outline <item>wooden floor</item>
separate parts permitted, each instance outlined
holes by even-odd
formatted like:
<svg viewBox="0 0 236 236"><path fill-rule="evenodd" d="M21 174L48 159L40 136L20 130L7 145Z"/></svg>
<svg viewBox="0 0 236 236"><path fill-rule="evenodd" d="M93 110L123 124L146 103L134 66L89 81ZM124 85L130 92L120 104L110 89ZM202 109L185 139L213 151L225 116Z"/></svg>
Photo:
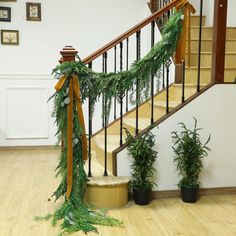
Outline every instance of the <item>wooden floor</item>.
<svg viewBox="0 0 236 236"><path fill-rule="evenodd" d="M60 204L48 200L59 182L54 176L54 170L57 164L57 159L58 151L53 150L40 150L0 151L0 236L52 236L57 235L60 231L59 226L53 228L49 222L36 222L33 220L34 216L47 214L54 211ZM126 208L109 210L109 214L124 221L124 228L98 227L101 236L177 236L181 235L188 236L236 236L236 196L232 195L226 195L224 196L213 196L203 197L195 204L187 204L182 202L179 198L161 199L155 200L149 205L144 207L135 205L131 201ZM93 236L98 234L92 233L87 234ZM82 233L76 233L75 235L85 235Z"/></svg>

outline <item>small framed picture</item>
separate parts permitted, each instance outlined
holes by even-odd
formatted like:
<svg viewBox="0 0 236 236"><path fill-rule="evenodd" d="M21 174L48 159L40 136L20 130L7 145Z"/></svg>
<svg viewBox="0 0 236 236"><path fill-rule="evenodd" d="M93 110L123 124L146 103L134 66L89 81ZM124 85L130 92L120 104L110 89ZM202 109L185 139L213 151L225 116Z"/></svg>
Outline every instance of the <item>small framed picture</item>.
<svg viewBox="0 0 236 236"><path fill-rule="evenodd" d="M4 21L9 22L11 21L11 8L7 7L0 7L0 21Z"/></svg>
<svg viewBox="0 0 236 236"><path fill-rule="evenodd" d="M19 31L17 30L1 30L1 44L6 45L18 45L19 43Z"/></svg>
<svg viewBox="0 0 236 236"><path fill-rule="evenodd" d="M41 3L33 3L29 2L27 3L26 4L26 17L28 21L41 21Z"/></svg>

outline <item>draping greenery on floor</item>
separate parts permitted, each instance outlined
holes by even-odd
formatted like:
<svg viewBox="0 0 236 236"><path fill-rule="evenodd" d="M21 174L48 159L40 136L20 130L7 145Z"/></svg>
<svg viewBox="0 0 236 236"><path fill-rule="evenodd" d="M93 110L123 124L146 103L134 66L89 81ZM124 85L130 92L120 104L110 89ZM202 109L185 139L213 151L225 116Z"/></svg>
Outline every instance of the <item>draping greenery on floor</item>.
<svg viewBox="0 0 236 236"><path fill-rule="evenodd" d="M75 98L71 101L68 96L70 79L66 79L61 89L50 98L54 98L54 109L53 116L55 117L58 128L57 134L59 142L63 140L63 147L61 151L60 160L57 170L57 176L61 176L61 182L54 194L56 200L61 197L65 197L63 205L54 214L43 217L46 219L51 219L54 226L58 220L63 220L61 225L62 231L61 235L65 233L70 233L78 231L88 232L93 231L97 232L95 225L122 226L122 222L106 215L104 212L91 209L84 201L87 178L84 168L84 164L82 152L82 141L81 136L83 131L79 122ZM109 108L113 97L122 97L127 90L131 90L139 80L139 86L140 94L144 89L146 83L149 83L151 75L157 74L163 62L166 62L174 54L181 31L182 23L182 9L172 15L168 22L165 26L162 40L155 45L146 56L140 60L133 63L128 71L116 73L97 73L86 67L79 58L76 62L66 62L56 67L53 72L59 80L63 76L76 76L79 80L82 103L89 97L93 106L103 93ZM67 108L71 102L73 102L73 177L72 190L69 199L65 196L67 191L67 149L68 145L67 140Z"/></svg>

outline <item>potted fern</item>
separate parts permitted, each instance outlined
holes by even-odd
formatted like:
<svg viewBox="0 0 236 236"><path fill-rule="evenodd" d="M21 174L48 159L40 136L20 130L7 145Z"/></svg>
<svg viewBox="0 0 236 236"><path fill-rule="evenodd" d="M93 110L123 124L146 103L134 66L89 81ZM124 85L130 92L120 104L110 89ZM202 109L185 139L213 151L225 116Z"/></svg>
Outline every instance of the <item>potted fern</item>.
<svg viewBox="0 0 236 236"><path fill-rule="evenodd" d="M151 180L154 176L154 172L157 170L152 166L156 160L157 156L157 151L153 150L153 146L155 145L155 137L150 131L142 136L133 137L127 129L125 129L126 135L127 135L126 140L128 152L132 159L131 170L131 180L129 184L130 189L133 193L133 197L136 204L141 205L147 205L150 201L151 191L154 185L157 185Z"/></svg>
<svg viewBox="0 0 236 236"><path fill-rule="evenodd" d="M188 202L192 203L197 201L197 195L200 184L199 180L199 176L203 167L203 161L204 157L208 156L208 152L210 149L207 145L210 140L210 134L205 144L202 144L198 131L202 129L197 127L197 120L198 119L194 118L194 126L193 130L187 128L183 122L179 123L182 129L179 135L176 131L172 132L172 137L174 141L174 146L172 146L175 154L174 162L175 162L180 175L182 175L182 179L179 181L178 186L181 190L181 194L183 202Z"/></svg>

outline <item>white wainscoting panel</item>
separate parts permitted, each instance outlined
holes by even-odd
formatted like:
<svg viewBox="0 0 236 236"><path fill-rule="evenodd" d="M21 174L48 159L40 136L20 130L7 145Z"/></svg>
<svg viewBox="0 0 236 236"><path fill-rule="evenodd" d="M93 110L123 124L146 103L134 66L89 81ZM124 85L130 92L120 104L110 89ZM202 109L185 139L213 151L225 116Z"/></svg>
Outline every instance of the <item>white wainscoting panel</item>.
<svg viewBox="0 0 236 236"><path fill-rule="evenodd" d="M48 98L47 88L37 87L13 87L11 88L6 88L6 139L42 139L40 138L49 139L48 115L49 116L47 100Z"/></svg>
<svg viewBox="0 0 236 236"><path fill-rule="evenodd" d="M16 76L6 76L5 79L3 74L0 78L0 146L26 146L49 145L55 145L57 140L55 134L57 129L54 123L54 119L51 115L53 108L53 101L47 102L48 98L55 92L54 87L56 81L50 76L30 75L26 76L22 75Z"/></svg>

